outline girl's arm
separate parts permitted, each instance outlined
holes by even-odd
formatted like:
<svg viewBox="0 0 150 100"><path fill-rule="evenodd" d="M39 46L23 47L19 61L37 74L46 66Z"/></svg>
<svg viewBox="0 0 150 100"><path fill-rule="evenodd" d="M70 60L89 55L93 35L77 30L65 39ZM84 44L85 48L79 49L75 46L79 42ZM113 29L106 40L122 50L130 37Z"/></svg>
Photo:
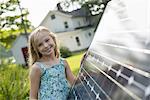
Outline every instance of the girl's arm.
<svg viewBox="0 0 150 100"><path fill-rule="evenodd" d="M67 61L65 59L64 62L66 70L66 75L67 79L72 86L73 84L76 79L76 78L73 74Z"/></svg>
<svg viewBox="0 0 150 100"><path fill-rule="evenodd" d="M38 66L34 64L31 69L30 76L29 75L30 79L30 100L34 100L38 99L38 91L39 87L40 79L41 72L39 67Z"/></svg>

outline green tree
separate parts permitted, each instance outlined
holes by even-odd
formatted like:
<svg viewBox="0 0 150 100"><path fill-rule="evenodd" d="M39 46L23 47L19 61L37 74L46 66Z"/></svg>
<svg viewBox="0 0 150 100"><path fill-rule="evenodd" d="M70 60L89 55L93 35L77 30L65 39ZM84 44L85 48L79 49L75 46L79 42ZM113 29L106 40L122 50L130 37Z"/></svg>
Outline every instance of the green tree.
<svg viewBox="0 0 150 100"><path fill-rule="evenodd" d="M31 22L27 19L27 15L29 14L28 10L24 8L21 8L20 3L20 1L18 0L5 0L2 2L0 2L0 44L7 48L9 48L17 36L22 33L25 34L27 34L28 31L31 27Z"/></svg>
<svg viewBox="0 0 150 100"><path fill-rule="evenodd" d="M91 12L92 15L99 14L102 12L103 12L104 9L106 5L110 0L65 0L65 1L61 3L63 4L62 8L66 8L72 5L75 5L77 3L82 7L84 7Z"/></svg>

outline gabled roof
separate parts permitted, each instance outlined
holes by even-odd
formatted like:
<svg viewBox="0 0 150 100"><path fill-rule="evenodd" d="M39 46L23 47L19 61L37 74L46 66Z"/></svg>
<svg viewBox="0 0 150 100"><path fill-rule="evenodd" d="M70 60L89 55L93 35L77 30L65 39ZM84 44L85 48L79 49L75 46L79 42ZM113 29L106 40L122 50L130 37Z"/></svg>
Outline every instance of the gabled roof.
<svg viewBox="0 0 150 100"><path fill-rule="evenodd" d="M83 17L92 16L89 11L88 11L84 8L79 8L81 9L74 10L70 12L61 10L50 10L44 18L39 25L41 25L41 24L47 17L50 13L53 13L62 15L66 17Z"/></svg>
<svg viewBox="0 0 150 100"><path fill-rule="evenodd" d="M70 12L64 11L59 11L65 14L72 15L72 17L82 17L91 16L90 12L89 12L84 8L79 8L81 9L74 10Z"/></svg>

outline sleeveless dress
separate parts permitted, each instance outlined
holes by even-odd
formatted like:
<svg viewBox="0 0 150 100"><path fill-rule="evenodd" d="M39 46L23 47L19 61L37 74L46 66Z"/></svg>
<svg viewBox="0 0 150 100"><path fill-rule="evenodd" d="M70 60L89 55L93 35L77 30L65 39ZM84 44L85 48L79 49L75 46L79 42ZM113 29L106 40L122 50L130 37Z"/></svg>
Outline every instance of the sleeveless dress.
<svg viewBox="0 0 150 100"><path fill-rule="evenodd" d="M41 78L40 85L38 93L38 100L67 100L67 97L69 93L70 88L70 84L68 82L66 78L65 71L65 67L62 59L60 59L59 64L53 65L54 66L47 65L41 62L36 62L36 64L40 67L41 71Z"/></svg>

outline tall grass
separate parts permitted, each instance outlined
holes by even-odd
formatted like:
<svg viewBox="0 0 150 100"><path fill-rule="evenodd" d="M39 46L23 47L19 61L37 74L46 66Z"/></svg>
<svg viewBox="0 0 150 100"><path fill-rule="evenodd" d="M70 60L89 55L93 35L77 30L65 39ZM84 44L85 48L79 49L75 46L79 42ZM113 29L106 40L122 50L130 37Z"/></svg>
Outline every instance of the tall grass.
<svg viewBox="0 0 150 100"><path fill-rule="evenodd" d="M28 73L28 70L23 68L22 67L22 66L14 64L2 64L4 65L0 65L0 100L23 100L27 99L29 91Z"/></svg>

